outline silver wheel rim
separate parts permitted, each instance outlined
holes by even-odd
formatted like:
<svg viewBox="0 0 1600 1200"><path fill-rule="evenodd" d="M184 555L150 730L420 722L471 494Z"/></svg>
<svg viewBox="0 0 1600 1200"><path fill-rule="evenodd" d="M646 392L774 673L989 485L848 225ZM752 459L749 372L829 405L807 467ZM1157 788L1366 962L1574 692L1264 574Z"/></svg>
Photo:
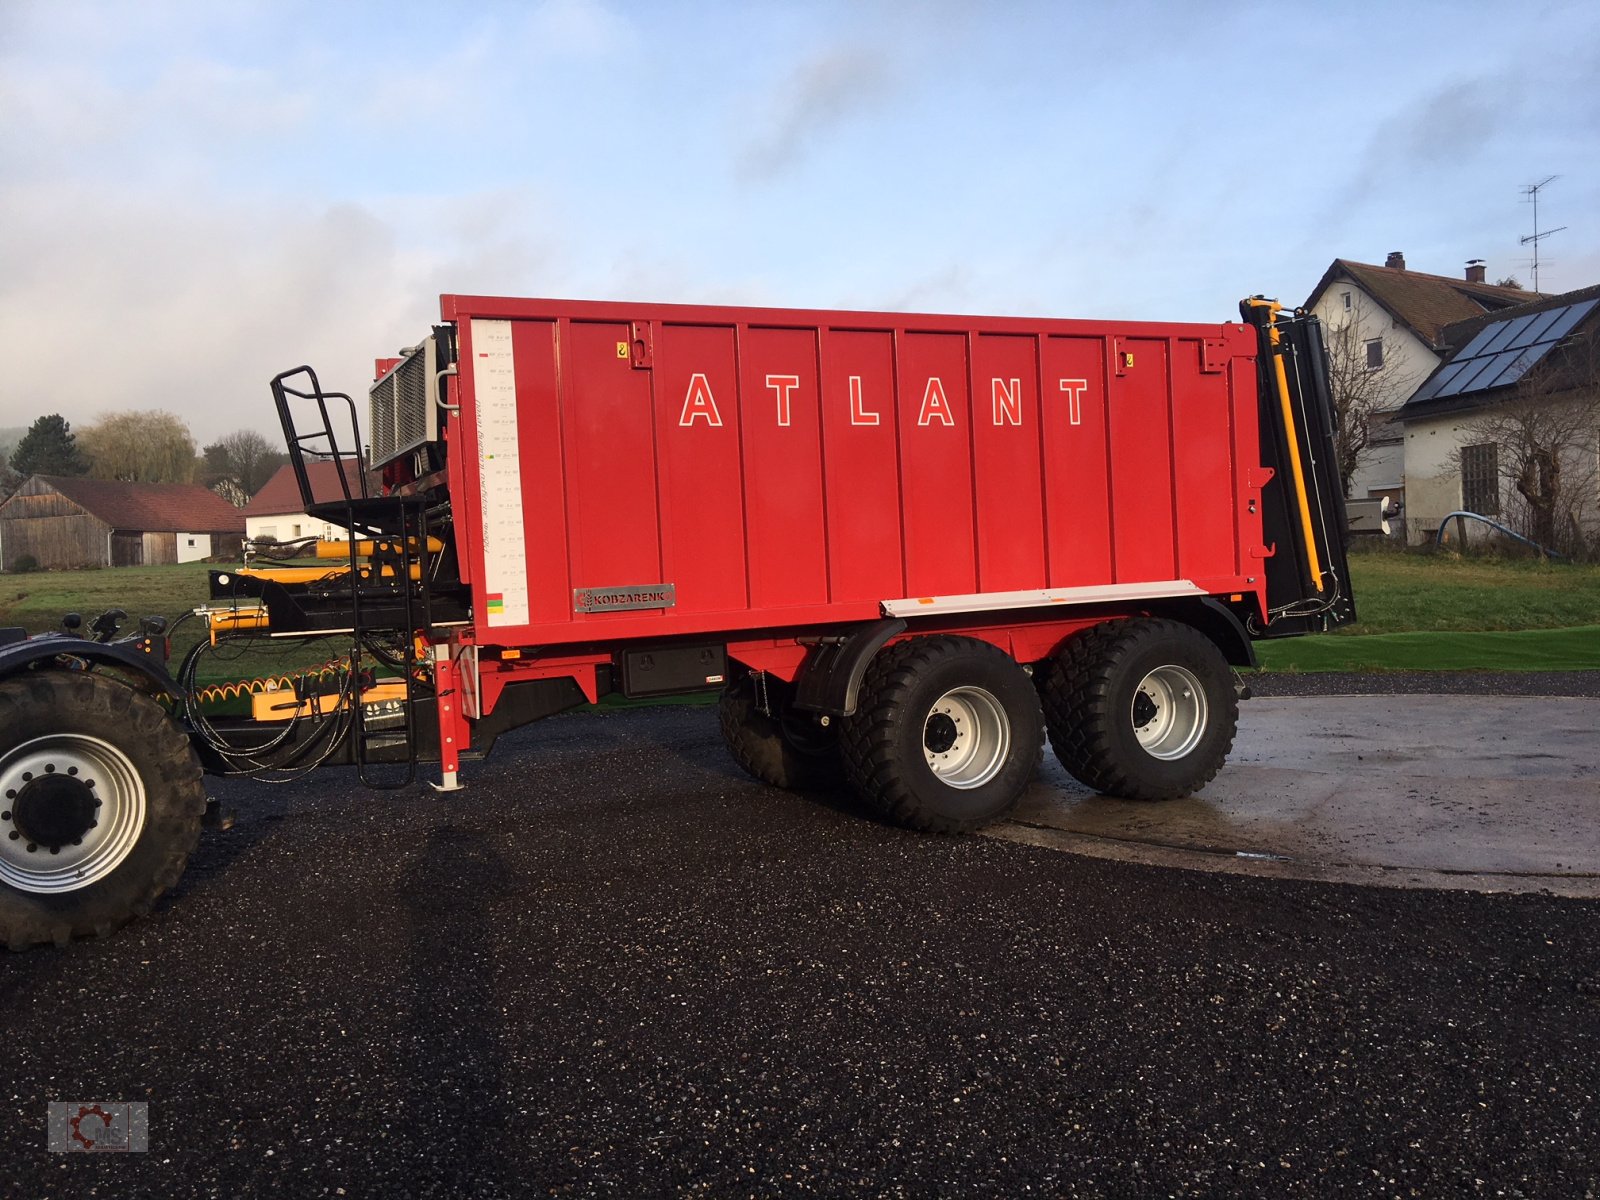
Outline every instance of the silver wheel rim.
<svg viewBox="0 0 1600 1200"><path fill-rule="evenodd" d="M967 686L949 690L934 703L924 721L923 747L926 760L935 777L948 786L964 790L979 787L993 779L1004 766L1010 747L1010 723L1001 704L989 691L976 687Z"/></svg>
<svg viewBox="0 0 1600 1200"><path fill-rule="evenodd" d="M0 882L29 893L62 893L85 887L109 875L129 856L144 827L147 807L144 785L136 768L124 752L102 739L80 734L55 734L23 743L0 756ZM35 780L57 774L80 781L92 796L94 824L79 837L53 848L30 840L26 828L19 823L18 801Z"/></svg>
<svg viewBox="0 0 1600 1200"><path fill-rule="evenodd" d="M1174 760L1190 754L1199 742L1207 727L1208 707L1204 690L1198 678L1186 668L1176 665L1164 665L1149 672L1139 684L1131 704L1130 717L1138 743L1147 753L1160 760Z"/></svg>

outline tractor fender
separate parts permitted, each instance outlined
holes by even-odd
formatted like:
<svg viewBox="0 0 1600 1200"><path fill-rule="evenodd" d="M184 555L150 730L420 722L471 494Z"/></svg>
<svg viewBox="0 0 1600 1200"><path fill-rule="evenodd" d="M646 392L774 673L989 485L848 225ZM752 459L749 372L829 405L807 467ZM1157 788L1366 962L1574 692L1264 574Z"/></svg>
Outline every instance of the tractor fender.
<svg viewBox="0 0 1600 1200"><path fill-rule="evenodd" d="M33 669L51 669L56 660L64 658L93 666L113 667L131 673L149 683L157 694L178 697L181 691L162 662L128 644L106 643L64 634L43 634L31 638L7 640L7 636L21 631L0 630L0 680Z"/></svg>

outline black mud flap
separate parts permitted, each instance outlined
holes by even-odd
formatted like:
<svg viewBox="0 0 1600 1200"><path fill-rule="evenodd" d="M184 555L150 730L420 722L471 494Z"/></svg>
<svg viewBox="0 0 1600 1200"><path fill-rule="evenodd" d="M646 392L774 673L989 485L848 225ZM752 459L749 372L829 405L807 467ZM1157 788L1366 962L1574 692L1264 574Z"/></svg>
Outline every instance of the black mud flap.
<svg viewBox="0 0 1600 1200"><path fill-rule="evenodd" d="M1259 393L1261 464L1273 472L1262 491L1263 540L1277 552L1263 561L1270 618L1266 628L1252 631L1258 636L1273 637L1328 630L1357 620L1347 554L1348 524L1335 447L1335 415L1320 321L1311 315L1286 316L1277 304L1255 299L1240 305L1245 321L1257 328L1260 348Z"/></svg>

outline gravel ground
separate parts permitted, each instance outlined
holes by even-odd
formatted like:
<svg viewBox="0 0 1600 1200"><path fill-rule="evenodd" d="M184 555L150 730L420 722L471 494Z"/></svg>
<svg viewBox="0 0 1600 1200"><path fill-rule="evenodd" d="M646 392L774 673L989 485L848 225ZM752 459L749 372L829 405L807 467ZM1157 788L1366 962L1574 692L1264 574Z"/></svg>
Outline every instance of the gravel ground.
<svg viewBox="0 0 1600 1200"><path fill-rule="evenodd" d="M208 836L173 902L109 940L0 957L0 1111L6 1195L763 1196L1599 1196L1600 1184L1600 903L1360 888L1126 866L984 839L905 835L840 806L769 790L736 774L704 709L556 718L507 739L459 795L358 793L342 773L292 787L226 786L242 813L232 832ZM148 1100L152 1153L140 1156L47 1155L45 1104L76 1099Z"/></svg>

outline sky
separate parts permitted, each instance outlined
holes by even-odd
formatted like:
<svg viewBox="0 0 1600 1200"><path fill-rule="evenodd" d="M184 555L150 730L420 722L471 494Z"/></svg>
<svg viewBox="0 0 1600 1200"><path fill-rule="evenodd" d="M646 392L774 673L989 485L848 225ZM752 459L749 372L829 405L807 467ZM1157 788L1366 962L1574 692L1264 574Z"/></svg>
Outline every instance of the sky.
<svg viewBox="0 0 1600 1200"><path fill-rule="evenodd" d="M78 428L111 411L161 408L183 417L200 445L244 427L277 437L267 383L278 371L310 362L329 385L361 395L375 359L417 342L437 316L440 293L1185 321L1228 321L1250 293L1303 302L1335 256L1377 263L1398 249L1411 269L1456 276L1471 257L1530 285L1526 185L1558 176L1540 195L1540 227L1567 226L1541 243L1541 290L1554 293L1600 282L1600 4L1353 1L1338 4L857 2L745 3L596 0L406 4L283 0L0 1L0 429L58 411Z"/></svg>

